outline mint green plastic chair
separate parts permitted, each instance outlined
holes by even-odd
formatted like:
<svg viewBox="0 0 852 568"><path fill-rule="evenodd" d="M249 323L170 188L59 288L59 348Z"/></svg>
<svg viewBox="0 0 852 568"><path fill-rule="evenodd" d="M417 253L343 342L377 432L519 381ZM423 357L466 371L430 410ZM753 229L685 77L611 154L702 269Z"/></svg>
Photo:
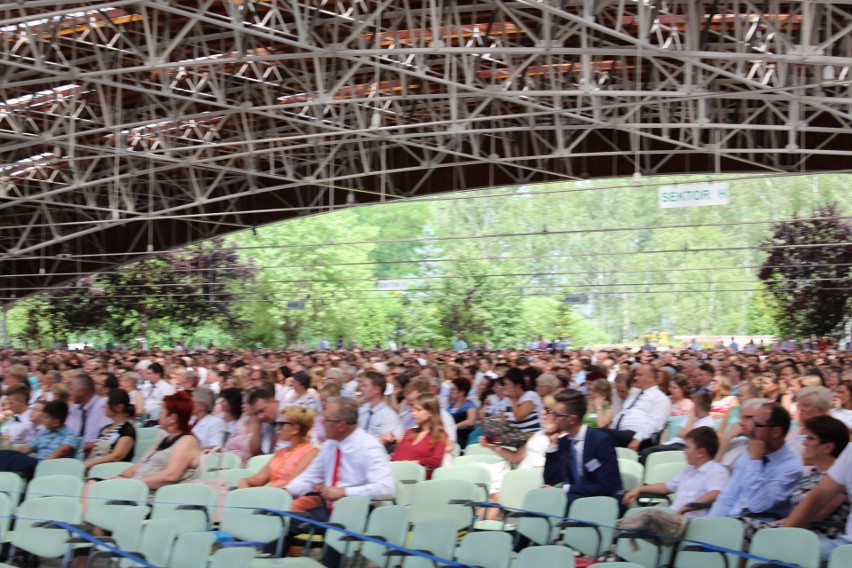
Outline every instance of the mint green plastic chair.
<svg viewBox="0 0 852 568"><path fill-rule="evenodd" d="M572 502L567 515L571 520L560 523L558 526L563 527L562 540L564 544L586 556L600 557L602 553L609 550L612 544L614 533L613 527L619 515L619 505L616 499L605 496L595 496L576 499Z"/></svg>
<svg viewBox="0 0 852 568"><path fill-rule="evenodd" d="M248 566L251 564L256 555L256 550L252 547L239 546L241 547L228 547L217 550L210 559L209 568L236 568ZM316 563L320 566L323 565Z"/></svg>
<svg viewBox="0 0 852 568"><path fill-rule="evenodd" d="M772 560L778 560L788 564L798 565L802 568L820 568L821 549L819 539L813 531L801 528L775 528L761 529L754 534L748 553ZM746 567L751 568L764 562L750 559Z"/></svg>
<svg viewBox="0 0 852 568"><path fill-rule="evenodd" d="M669 463L678 463L686 465L686 460L685 453L681 450L677 450L673 451L665 451L650 453L645 461L645 471L647 472L660 464Z"/></svg>
<svg viewBox="0 0 852 568"><path fill-rule="evenodd" d="M52 496L59 496L73 498L79 500L82 496L84 484L81 478L73 475L51 475L34 478L28 485L25 500Z"/></svg>
<svg viewBox="0 0 852 568"><path fill-rule="evenodd" d="M255 473L261 470L272 458L275 454L264 454L250 457L246 463L246 469L248 469Z"/></svg>
<svg viewBox="0 0 852 568"><path fill-rule="evenodd" d="M629 448L623 447L615 447L617 459L621 459L630 460L637 462L639 461L639 454L635 451Z"/></svg>
<svg viewBox="0 0 852 568"><path fill-rule="evenodd" d="M399 505L409 505L410 503L412 490L414 485L425 480L426 476L426 468L420 464L415 462L397 461L391 461L390 464L392 475L397 484L397 492L395 496L395 502Z"/></svg>
<svg viewBox="0 0 852 568"><path fill-rule="evenodd" d="M468 481L455 479L445 479L443 480L428 480L416 484L413 489L411 507L411 521L415 526L425 520L438 518L449 519L453 521L457 531L468 528L472 519L472 512L468 503L476 501L480 491L474 484Z"/></svg>
<svg viewBox="0 0 852 568"><path fill-rule="evenodd" d="M242 464L240 457L235 454L227 452L204 453L202 460L202 478L207 479L221 479L223 471L240 468Z"/></svg>
<svg viewBox="0 0 852 568"><path fill-rule="evenodd" d="M217 499L217 493L211 486L203 484L184 483L172 485L167 485L160 488L155 493L151 519L172 519L175 523L178 536L186 532L204 531L209 529Z"/></svg>
<svg viewBox="0 0 852 568"><path fill-rule="evenodd" d="M216 476L217 479L221 479L225 481L229 489L237 489L240 480L253 476L254 472L246 468L236 468L219 472Z"/></svg>
<svg viewBox="0 0 852 568"><path fill-rule="evenodd" d="M849 568L852 564L852 544L838 547L833 550L829 557L827 568Z"/></svg>
<svg viewBox="0 0 852 568"><path fill-rule="evenodd" d="M497 457L501 459L499 455L490 448L485 447L477 443L473 443L466 446L464 450L464 455L468 456L473 455L492 455Z"/></svg>
<svg viewBox="0 0 852 568"><path fill-rule="evenodd" d="M72 535L66 530L53 527L38 527L40 522L60 521L70 524L79 524L82 520L82 506L78 499L63 497L44 497L25 500L18 508L16 524L11 541L12 550L8 556L12 557L16 548L42 558L59 558L64 556L68 547L66 542Z"/></svg>
<svg viewBox="0 0 852 568"><path fill-rule="evenodd" d="M290 518L273 514L258 514L257 511L264 509L289 512L292 498L290 494L278 488L267 486L234 490L228 493L225 499L225 509L219 529L241 541L268 543L276 542L276 549L274 555L278 557L282 556L284 540L290 524Z"/></svg>
<svg viewBox="0 0 852 568"><path fill-rule="evenodd" d="M96 478L105 480L119 475L134 464L132 462L124 461L118 462L110 462L98 464L90 468L86 476L87 479L91 479Z"/></svg>
<svg viewBox="0 0 852 568"><path fill-rule="evenodd" d="M658 483L665 483L677 477L688 465L684 462L667 462L649 466L646 463L644 485L650 485ZM638 506L654 505L667 502L669 498L665 495L658 494L642 493L637 500Z"/></svg>
<svg viewBox="0 0 852 568"><path fill-rule="evenodd" d="M507 463L504 459L495 453L491 452L492 453L481 453L465 454L454 458L453 465L457 466L462 465L468 465L480 463L492 464Z"/></svg>
<svg viewBox="0 0 852 568"><path fill-rule="evenodd" d="M469 481L475 485L480 491L477 499L484 502L488 501L490 494L490 488L492 480L490 472L486 468L473 464L468 465L455 465L440 467L434 470L432 480L455 479Z"/></svg>
<svg viewBox="0 0 852 568"><path fill-rule="evenodd" d="M674 416L670 418L667 427L667 436L666 440L670 440L676 437L678 432L683 425L688 416L682 415L680 416Z"/></svg>
<svg viewBox="0 0 852 568"><path fill-rule="evenodd" d="M572 550L568 547L555 545L545 545L541 546L530 546L522 549L513 563L513 568L574 568L575 564L575 557Z"/></svg>
<svg viewBox="0 0 852 568"><path fill-rule="evenodd" d="M175 519L160 518L144 521L139 539L139 545L136 552L147 561L156 566L167 567L172 551L173 544L178 535L178 527ZM123 558L120 562L121 568L128 568L138 565L128 560Z"/></svg>
<svg viewBox="0 0 852 568"><path fill-rule="evenodd" d="M167 566L170 568L207 568L208 563L211 555L211 550L216 538L214 533L210 532L188 532L180 535L175 542Z"/></svg>
<svg viewBox="0 0 852 568"><path fill-rule="evenodd" d="M437 557L451 560L457 541L458 529L456 524L452 519L438 518L419 521L413 528L408 545L409 549L426 551ZM436 568L432 561L416 556L406 556L404 563L404 568ZM402 553L395 551L389 551L385 553L392 559L391 565L396 566Z"/></svg>
<svg viewBox="0 0 852 568"><path fill-rule="evenodd" d="M26 483L22 477L16 473L8 472L0 472L0 493L4 494L8 497L10 504L10 514L14 514L25 492Z"/></svg>
<svg viewBox="0 0 852 568"><path fill-rule="evenodd" d="M740 520L728 517L699 517L690 520L683 538L690 540L737 550L742 550L744 536L743 526ZM738 565L739 559L737 555L710 550L694 542L680 542L675 553L673 568L734 568Z"/></svg>
<svg viewBox="0 0 852 568"><path fill-rule="evenodd" d="M80 460L72 458L57 458L59 459L41 460L36 466L34 474L34 479L45 476L64 475L72 476L82 480L84 476L84 464Z"/></svg>
<svg viewBox="0 0 852 568"><path fill-rule="evenodd" d="M112 532L124 513L124 508L147 504L149 489L147 485L141 481L133 479L120 478L100 481L91 485L87 498L84 519L87 523L107 531Z"/></svg>
<svg viewBox="0 0 852 568"><path fill-rule="evenodd" d="M535 489L526 494L522 508L526 511L551 515L550 517L527 516L522 513L509 513L503 520L517 518L517 524L514 528L519 536L526 537L532 543L538 545L546 545L554 541L559 531L557 524L565 514L567 498L565 492L560 488L549 487Z"/></svg>
<svg viewBox="0 0 852 568"><path fill-rule="evenodd" d="M121 512L113 526L111 537L101 537L101 540L125 551L138 551L141 536L145 520L150 511L149 507L142 505L137 506L130 506L121 508ZM90 552L88 566L95 566L100 559L113 558L117 556L114 552L107 550L100 550L98 545L93 546L87 543L88 546L92 546L92 551Z"/></svg>
<svg viewBox="0 0 852 568"><path fill-rule="evenodd" d="M366 535L373 536L386 542L400 546L404 545L408 534L410 510L406 506L394 505L375 508L370 514L365 532ZM361 557L378 566L383 566L388 557L384 554L389 548L371 542L362 542L360 553Z"/></svg>
<svg viewBox="0 0 852 568"><path fill-rule="evenodd" d="M350 531L363 533L369 512L369 499L365 496L348 496L335 501L333 510L329 519L329 524L337 524ZM351 545L350 541L343 538L345 534L334 530L329 530L323 535L318 535L315 525L308 525L307 532L296 535L293 540L305 543L302 555L307 555L310 551L312 545L319 542L323 542L323 548L330 547L341 554L344 559L351 557L358 548Z"/></svg>
<svg viewBox="0 0 852 568"><path fill-rule="evenodd" d="M645 468L639 463L635 461L627 459L618 459L618 464L622 485L625 492L641 486L644 475Z"/></svg>
<svg viewBox="0 0 852 568"><path fill-rule="evenodd" d="M456 560L461 563L484 568L509 568L512 557L512 537L506 532L473 532L464 536L456 552Z"/></svg>

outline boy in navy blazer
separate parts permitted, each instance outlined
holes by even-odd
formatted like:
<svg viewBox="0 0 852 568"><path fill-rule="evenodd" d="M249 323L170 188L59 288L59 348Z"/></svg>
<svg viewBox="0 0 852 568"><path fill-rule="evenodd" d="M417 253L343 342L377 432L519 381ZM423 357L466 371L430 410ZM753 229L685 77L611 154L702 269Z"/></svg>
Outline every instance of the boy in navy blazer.
<svg viewBox="0 0 852 568"><path fill-rule="evenodd" d="M544 470L544 484L564 487L568 498L568 506L577 498L592 496L609 496L614 497L622 490L622 486L614 442L611 436L588 426L582 422L586 409L586 400L583 394L574 390L566 390L556 394L556 404L549 412L556 426L556 432L551 435L551 444L547 451Z"/></svg>

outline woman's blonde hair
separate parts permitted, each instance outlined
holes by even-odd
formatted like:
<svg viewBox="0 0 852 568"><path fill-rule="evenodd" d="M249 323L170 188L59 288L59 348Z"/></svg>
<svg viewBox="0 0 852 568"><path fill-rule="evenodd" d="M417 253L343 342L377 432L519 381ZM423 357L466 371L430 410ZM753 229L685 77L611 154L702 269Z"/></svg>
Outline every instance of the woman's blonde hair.
<svg viewBox="0 0 852 568"><path fill-rule="evenodd" d="M315 417L315 412L310 409L293 405L287 407L282 411L280 417L285 421L297 425L301 436L306 436L313 426Z"/></svg>
<svg viewBox="0 0 852 568"><path fill-rule="evenodd" d="M429 427L432 446L447 440L440 414L440 404L438 398L434 395L430 393L426 393L419 396L414 403L419 405L430 414Z"/></svg>
<svg viewBox="0 0 852 568"><path fill-rule="evenodd" d="M716 380L719 386L718 394L718 398L723 398L731 395L733 391L732 388L732 384L730 378L725 375L717 374L719 375L714 376L712 380Z"/></svg>

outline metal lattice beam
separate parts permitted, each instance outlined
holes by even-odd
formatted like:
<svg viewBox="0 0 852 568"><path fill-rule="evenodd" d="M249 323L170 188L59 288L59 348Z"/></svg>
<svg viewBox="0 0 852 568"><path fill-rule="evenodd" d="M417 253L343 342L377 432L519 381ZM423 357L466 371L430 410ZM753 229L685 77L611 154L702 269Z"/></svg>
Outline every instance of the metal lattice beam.
<svg viewBox="0 0 852 568"><path fill-rule="evenodd" d="M848 168L852 136L852 3L820 1L558 0L251 0L70 2L33 0L0 3L0 216L0 287L19 289L57 285L70 274L103 270L146 250L160 250L273 221L359 204L476 187L599 177L695 172L818 172Z"/></svg>

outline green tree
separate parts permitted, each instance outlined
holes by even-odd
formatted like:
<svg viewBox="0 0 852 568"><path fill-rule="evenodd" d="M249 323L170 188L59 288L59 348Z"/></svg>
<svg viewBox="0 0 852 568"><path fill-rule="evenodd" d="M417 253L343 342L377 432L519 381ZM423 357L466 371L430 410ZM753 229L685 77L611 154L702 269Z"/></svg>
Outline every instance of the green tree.
<svg viewBox="0 0 852 568"><path fill-rule="evenodd" d="M828 204L814 210L810 217L795 216L789 220L778 222L773 227L772 235L762 246L768 255L758 275L776 303L775 317L781 332L802 337L813 335L828 335L841 329L852 313L852 224L842 219L837 204Z"/></svg>

